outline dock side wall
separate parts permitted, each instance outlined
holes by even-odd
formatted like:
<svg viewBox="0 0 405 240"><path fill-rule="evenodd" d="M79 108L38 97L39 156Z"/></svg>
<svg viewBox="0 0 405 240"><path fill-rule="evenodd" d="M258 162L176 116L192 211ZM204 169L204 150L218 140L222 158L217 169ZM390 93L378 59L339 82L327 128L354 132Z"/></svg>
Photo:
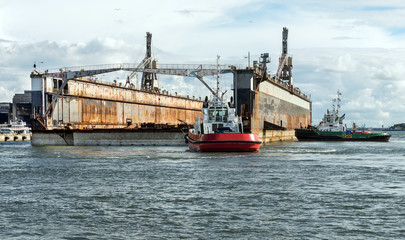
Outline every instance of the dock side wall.
<svg viewBox="0 0 405 240"><path fill-rule="evenodd" d="M234 79L236 102L238 110L238 114L242 116L246 116L244 121L248 124L244 124L252 132L258 135L259 139L264 143L279 141L287 141L296 140L294 129L303 126L311 125L312 105L310 100L305 97L293 92L288 88L279 83L268 80L256 79L252 70L239 70L234 73ZM265 128L265 122L270 123L275 129Z"/></svg>
<svg viewBox="0 0 405 240"><path fill-rule="evenodd" d="M253 129L263 129L265 121L286 129L287 130L292 130L304 126L310 125L311 121L311 103L295 95L268 82L262 82L255 94L254 119L255 119Z"/></svg>

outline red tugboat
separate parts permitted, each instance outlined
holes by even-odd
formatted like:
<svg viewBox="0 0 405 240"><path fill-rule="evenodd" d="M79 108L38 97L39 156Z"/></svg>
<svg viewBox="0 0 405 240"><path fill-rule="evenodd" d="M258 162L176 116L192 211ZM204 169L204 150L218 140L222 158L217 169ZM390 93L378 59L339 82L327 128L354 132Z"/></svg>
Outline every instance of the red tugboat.
<svg viewBox="0 0 405 240"><path fill-rule="evenodd" d="M230 103L226 103L223 99L223 95L219 98L219 74L218 72L217 81L217 91L215 92L206 85L213 94L213 99L209 102L207 97L202 108L203 117L201 118L197 117L194 128L189 130L188 134L185 135L186 143L188 143L190 150L197 151L204 151L219 152L232 151L247 152L258 151L261 143L258 139L258 135L251 133L244 133L241 118L236 115L235 109L232 103L232 96Z"/></svg>

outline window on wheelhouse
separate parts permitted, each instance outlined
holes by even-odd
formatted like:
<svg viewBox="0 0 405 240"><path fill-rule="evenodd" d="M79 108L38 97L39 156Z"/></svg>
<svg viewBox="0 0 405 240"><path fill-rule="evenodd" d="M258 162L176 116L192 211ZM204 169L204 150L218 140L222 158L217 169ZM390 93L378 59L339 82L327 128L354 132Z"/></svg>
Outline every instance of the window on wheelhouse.
<svg viewBox="0 0 405 240"><path fill-rule="evenodd" d="M216 107L208 109L209 121L222 122L227 122L228 120L228 112L227 108L221 107Z"/></svg>

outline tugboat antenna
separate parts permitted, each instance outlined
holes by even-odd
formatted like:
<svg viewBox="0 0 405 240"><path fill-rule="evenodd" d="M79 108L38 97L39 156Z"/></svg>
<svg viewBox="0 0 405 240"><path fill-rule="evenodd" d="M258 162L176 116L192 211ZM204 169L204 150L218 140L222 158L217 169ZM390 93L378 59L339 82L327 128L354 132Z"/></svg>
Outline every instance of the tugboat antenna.
<svg viewBox="0 0 405 240"><path fill-rule="evenodd" d="M216 96L219 97L219 86L220 72L220 68L219 61L220 57L221 56L217 55L217 83Z"/></svg>

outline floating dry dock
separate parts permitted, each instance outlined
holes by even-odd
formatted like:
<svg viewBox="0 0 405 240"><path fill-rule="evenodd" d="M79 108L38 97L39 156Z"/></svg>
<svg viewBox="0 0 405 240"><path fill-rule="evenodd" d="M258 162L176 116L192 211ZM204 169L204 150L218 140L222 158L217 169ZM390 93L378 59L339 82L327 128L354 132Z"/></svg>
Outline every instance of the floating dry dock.
<svg viewBox="0 0 405 240"><path fill-rule="evenodd" d="M202 102L200 98L182 96L159 89L156 74L164 74L196 77L204 84L203 77L217 74L217 65L159 65L151 57L151 34L147 33L146 58L139 64L116 64L63 69L41 72L35 69L31 74L33 114L32 145L184 145L184 135L197 116L201 116ZM221 73L232 73L234 78L234 95L237 112L243 119L244 129L257 134L262 142L266 142L294 139L294 129L311 124L311 101L297 89L293 87L292 76L292 59L287 52L287 37L288 29L283 29L283 52L279 62L279 69L275 76L269 76L267 72L268 54L262 54L260 61L254 62L253 67L239 69L231 65L220 66ZM100 80L90 77L94 75L122 70L130 72L126 85ZM130 81L138 72L142 72L141 87L135 87Z"/></svg>
<svg viewBox="0 0 405 240"><path fill-rule="evenodd" d="M187 123L191 123L201 110L202 104L200 100L171 95L154 91L141 90L130 87L125 87L110 83L79 78L69 80L58 100L53 106L46 118L42 118L37 115L34 122L32 144L36 145L149 145L154 138L157 145L175 143L177 138L181 140L183 136L181 129L187 127ZM38 85L42 83L46 83L45 100L48 106L61 81L57 80L56 86L53 82L54 78L40 77L34 75L32 79L37 81ZM38 101L41 93L38 90ZM42 110L38 105L36 109ZM154 134L166 132L166 134Z"/></svg>

